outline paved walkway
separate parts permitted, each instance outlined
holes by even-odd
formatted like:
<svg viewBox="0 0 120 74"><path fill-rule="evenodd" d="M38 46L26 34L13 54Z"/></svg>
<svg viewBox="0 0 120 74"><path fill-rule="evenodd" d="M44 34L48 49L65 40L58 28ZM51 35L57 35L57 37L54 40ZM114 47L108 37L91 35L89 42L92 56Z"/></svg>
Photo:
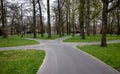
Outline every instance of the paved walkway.
<svg viewBox="0 0 120 74"><path fill-rule="evenodd" d="M41 43L37 45L23 46L16 47L0 48L0 50L1 50L22 49L42 49L46 51L46 56L43 63L41 67L38 71L37 74L120 74L119 72L109 66L105 64L99 60L88 54L76 48L76 45L84 45L99 44L99 42L95 42L89 43L86 42L82 43L63 43L62 40L66 38L59 38L61 39L51 40L45 40L33 39L31 40L35 40ZM109 43L113 42L117 43L115 42L120 42L120 40L116 40L114 41L110 41Z"/></svg>

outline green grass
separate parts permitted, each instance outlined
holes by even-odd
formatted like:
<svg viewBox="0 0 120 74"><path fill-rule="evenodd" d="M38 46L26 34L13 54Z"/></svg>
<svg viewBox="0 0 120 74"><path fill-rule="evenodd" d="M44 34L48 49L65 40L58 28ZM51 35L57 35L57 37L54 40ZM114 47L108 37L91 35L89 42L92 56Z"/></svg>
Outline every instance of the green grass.
<svg viewBox="0 0 120 74"><path fill-rule="evenodd" d="M0 74L36 74L36 73L38 70L43 61L45 54L45 52L40 50L11 50L7 51L0 51Z"/></svg>
<svg viewBox="0 0 120 74"><path fill-rule="evenodd" d="M117 70L120 71L120 43L116 43L114 44L109 44L108 47L101 47L97 45L86 46L82 46L82 47L79 46L77 47L84 51L98 58L103 61Z"/></svg>
<svg viewBox="0 0 120 74"><path fill-rule="evenodd" d="M18 46L29 45L34 44L38 44L38 42L31 40L29 40L17 37L18 36L10 36L6 39L2 39L4 38L0 37L0 47L5 47Z"/></svg>
<svg viewBox="0 0 120 74"><path fill-rule="evenodd" d="M37 39L49 40L53 40L61 37L58 36L60 35L54 34L52 34L50 39L49 37L48 39L48 35L46 34L44 34L44 37L42 37L39 35L37 35ZM33 38L33 35L26 35L22 38ZM67 36L66 34L65 36Z"/></svg>
<svg viewBox="0 0 120 74"><path fill-rule="evenodd" d="M90 35L92 36L86 36L86 39L84 40L80 38L82 37L78 36L72 37L65 40L63 41L66 42L96 42L101 40L101 35L95 35L97 36ZM120 39L120 36L112 35L114 36L107 35L107 40L115 40Z"/></svg>

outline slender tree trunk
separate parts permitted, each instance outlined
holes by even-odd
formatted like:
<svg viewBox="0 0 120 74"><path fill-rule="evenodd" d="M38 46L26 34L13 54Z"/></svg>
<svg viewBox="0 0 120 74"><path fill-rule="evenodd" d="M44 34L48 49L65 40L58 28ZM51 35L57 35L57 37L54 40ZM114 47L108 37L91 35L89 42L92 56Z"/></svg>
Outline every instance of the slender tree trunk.
<svg viewBox="0 0 120 74"><path fill-rule="evenodd" d="M39 15L40 19L41 31L41 37L44 37L44 31L43 26L42 13L41 5L39 0L38 0L39 10L40 17Z"/></svg>
<svg viewBox="0 0 120 74"><path fill-rule="evenodd" d="M111 17L109 13L108 18L108 22L107 29L107 33L110 34L110 23Z"/></svg>
<svg viewBox="0 0 120 74"><path fill-rule="evenodd" d="M119 37L120 33L120 16L119 9L117 9L117 23L118 29L117 34ZM120 9L120 6L119 7Z"/></svg>
<svg viewBox="0 0 120 74"><path fill-rule="evenodd" d="M73 10L72 17L72 21L71 19L73 27L73 33L72 35L74 38L75 34L75 14Z"/></svg>
<svg viewBox="0 0 120 74"><path fill-rule="evenodd" d="M34 30L33 33L35 39L36 37L36 15L35 4L35 0L33 0L33 26Z"/></svg>
<svg viewBox="0 0 120 74"><path fill-rule="evenodd" d="M64 36L64 24L63 19L61 19L61 23L62 27L61 26L62 30L61 28L62 32L62 36ZM62 15L61 18L63 18Z"/></svg>
<svg viewBox="0 0 120 74"><path fill-rule="evenodd" d="M108 11L107 13L108 9L108 0L103 0L103 6L102 19L102 34L101 43L101 47L106 47L107 45L106 37L107 27L107 19Z"/></svg>
<svg viewBox="0 0 120 74"><path fill-rule="evenodd" d="M48 17L47 15L48 19L48 38L51 38L51 30L50 17L50 5L49 0L47 0L47 13Z"/></svg>
<svg viewBox="0 0 120 74"><path fill-rule="evenodd" d="M1 0L1 5L2 17L2 28L3 38L7 38L8 36L7 32L7 28L5 24L5 18L6 20L5 15L4 3L3 0Z"/></svg>
<svg viewBox="0 0 120 74"><path fill-rule="evenodd" d="M112 36L113 32L113 27L114 19L112 19L112 22L110 24L110 36ZM113 17L114 17L114 16L113 15Z"/></svg>
<svg viewBox="0 0 120 74"><path fill-rule="evenodd" d="M58 17L57 12L55 17L56 17L55 21L56 19L56 30L58 36L59 34L59 28L58 21Z"/></svg>
<svg viewBox="0 0 120 74"><path fill-rule="evenodd" d="M11 26L11 35L15 34L13 33L14 31L13 27L14 21L14 14L12 19Z"/></svg>
<svg viewBox="0 0 120 74"><path fill-rule="evenodd" d="M73 31L72 35L74 38L75 34L75 8L76 0L73 0L72 3L73 3L72 10L71 22Z"/></svg>
<svg viewBox="0 0 120 74"><path fill-rule="evenodd" d="M21 30L22 28L21 32L21 36L22 38L24 34L24 30L23 19L23 9L22 11L23 6L21 4L21 26L22 26Z"/></svg>
<svg viewBox="0 0 120 74"><path fill-rule="evenodd" d="M61 37L62 36L61 31L61 15L60 4L60 0L58 0L58 19L59 23L58 21L59 25L59 37Z"/></svg>
<svg viewBox="0 0 120 74"><path fill-rule="evenodd" d="M84 26L84 7L85 1L84 0L80 0L80 7L79 11L80 9L79 17L80 27L80 31L81 39L85 39Z"/></svg>
<svg viewBox="0 0 120 74"><path fill-rule="evenodd" d="M86 25L87 23L87 34L89 37L90 33L90 0L87 0L87 4L86 2L87 6L87 18L86 21L87 19Z"/></svg>
<svg viewBox="0 0 120 74"><path fill-rule="evenodd" d="M71 15L70 4L70 0L69 1L69 26L68 31L69 29L68 34L71 35L71 22L70 18L71 20Z"/></svg>
<svg viewBox="0 0 120 74"><path fill-rule="evenodd" d="M69 4L69 0L66 0L66 23L67 27L66 25L67 36L69 33L69 26L70 28L69 23L69 9L70 11Z"/></svg>

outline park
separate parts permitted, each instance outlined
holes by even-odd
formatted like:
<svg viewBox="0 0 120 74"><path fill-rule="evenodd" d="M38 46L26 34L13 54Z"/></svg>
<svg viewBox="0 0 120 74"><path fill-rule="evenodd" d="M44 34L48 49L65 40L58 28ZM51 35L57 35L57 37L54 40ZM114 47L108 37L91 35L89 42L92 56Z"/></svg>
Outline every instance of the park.
<svg viewBox="0 0 120 74"><path fill-rule="evenodd" d="M87 0L18 0L0 0L0 74L120 74L120 0L91 0L93 1Z"/></svg>

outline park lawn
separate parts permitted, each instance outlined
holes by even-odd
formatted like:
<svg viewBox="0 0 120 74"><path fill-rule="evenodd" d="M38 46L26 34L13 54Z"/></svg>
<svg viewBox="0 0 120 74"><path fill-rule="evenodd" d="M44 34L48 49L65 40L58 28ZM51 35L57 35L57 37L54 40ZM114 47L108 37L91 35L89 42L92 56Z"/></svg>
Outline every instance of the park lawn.
<svg viewBox="0 0 120 74"><path fill-rule="evenodd" d="M45 56L45 52L41 50L10 50L8 51L0 51L0 74L36 74L36 72L37 72L39 68L42 63Z"/></svg>
<svg viewBox="0 0 120 74"><path fill-rule="evenodd" d="M83 46L82 47L78 46L79 49L84 51L98 58L103 61L107 64L111 66L117 70L120 71L120 43L117 43L113 44L109 44L108 47L100 47L99 45L95 45Z"/></svg>
<svg viewBox="0 0 120 74"><path fill-rule="evenodd" d="M44 34L44 37L41 37L41 35L37 35L37 39L48 40L53 40L61 37L58 36L60 35L55 34L52 34L50 39L49 37L48 39L48 35L46 34ZM23 38L33 38L33 35L29 34L28 35L24 35ZM67 36L66 33L65 36Z"/></svg>
<svg viewBox="0 0 120 74"><path fill-rule="evenodd" d="M48 35L45 34L44 37L39 36L39 39L48 40L53 40L58 38L60 37L56 34L52 34L50 39L49 37L48 39Z"/></svg>
<svg viewBox="0 0 120 74"><path fill-rule="evenodd" d="M1 37L0 38L0 47L6 47L17 46L30 45L34 44L38 44L38 42L31 40L24 39L16 36L10 36L6 39L5 39Z"/></svg>
<svg viewBox="0 0 120 74"><path fill-rule="evenodd" d="M64 40L64 42L96 42L101 40L101 35L94 35L96 36L90 35L92 36L86 36L86 39L81 39L81 37L79 36L71 37L67 39ZM112 35L114 36L107 35L107 40L115 40L120 39L120 36Z"/></svg>

